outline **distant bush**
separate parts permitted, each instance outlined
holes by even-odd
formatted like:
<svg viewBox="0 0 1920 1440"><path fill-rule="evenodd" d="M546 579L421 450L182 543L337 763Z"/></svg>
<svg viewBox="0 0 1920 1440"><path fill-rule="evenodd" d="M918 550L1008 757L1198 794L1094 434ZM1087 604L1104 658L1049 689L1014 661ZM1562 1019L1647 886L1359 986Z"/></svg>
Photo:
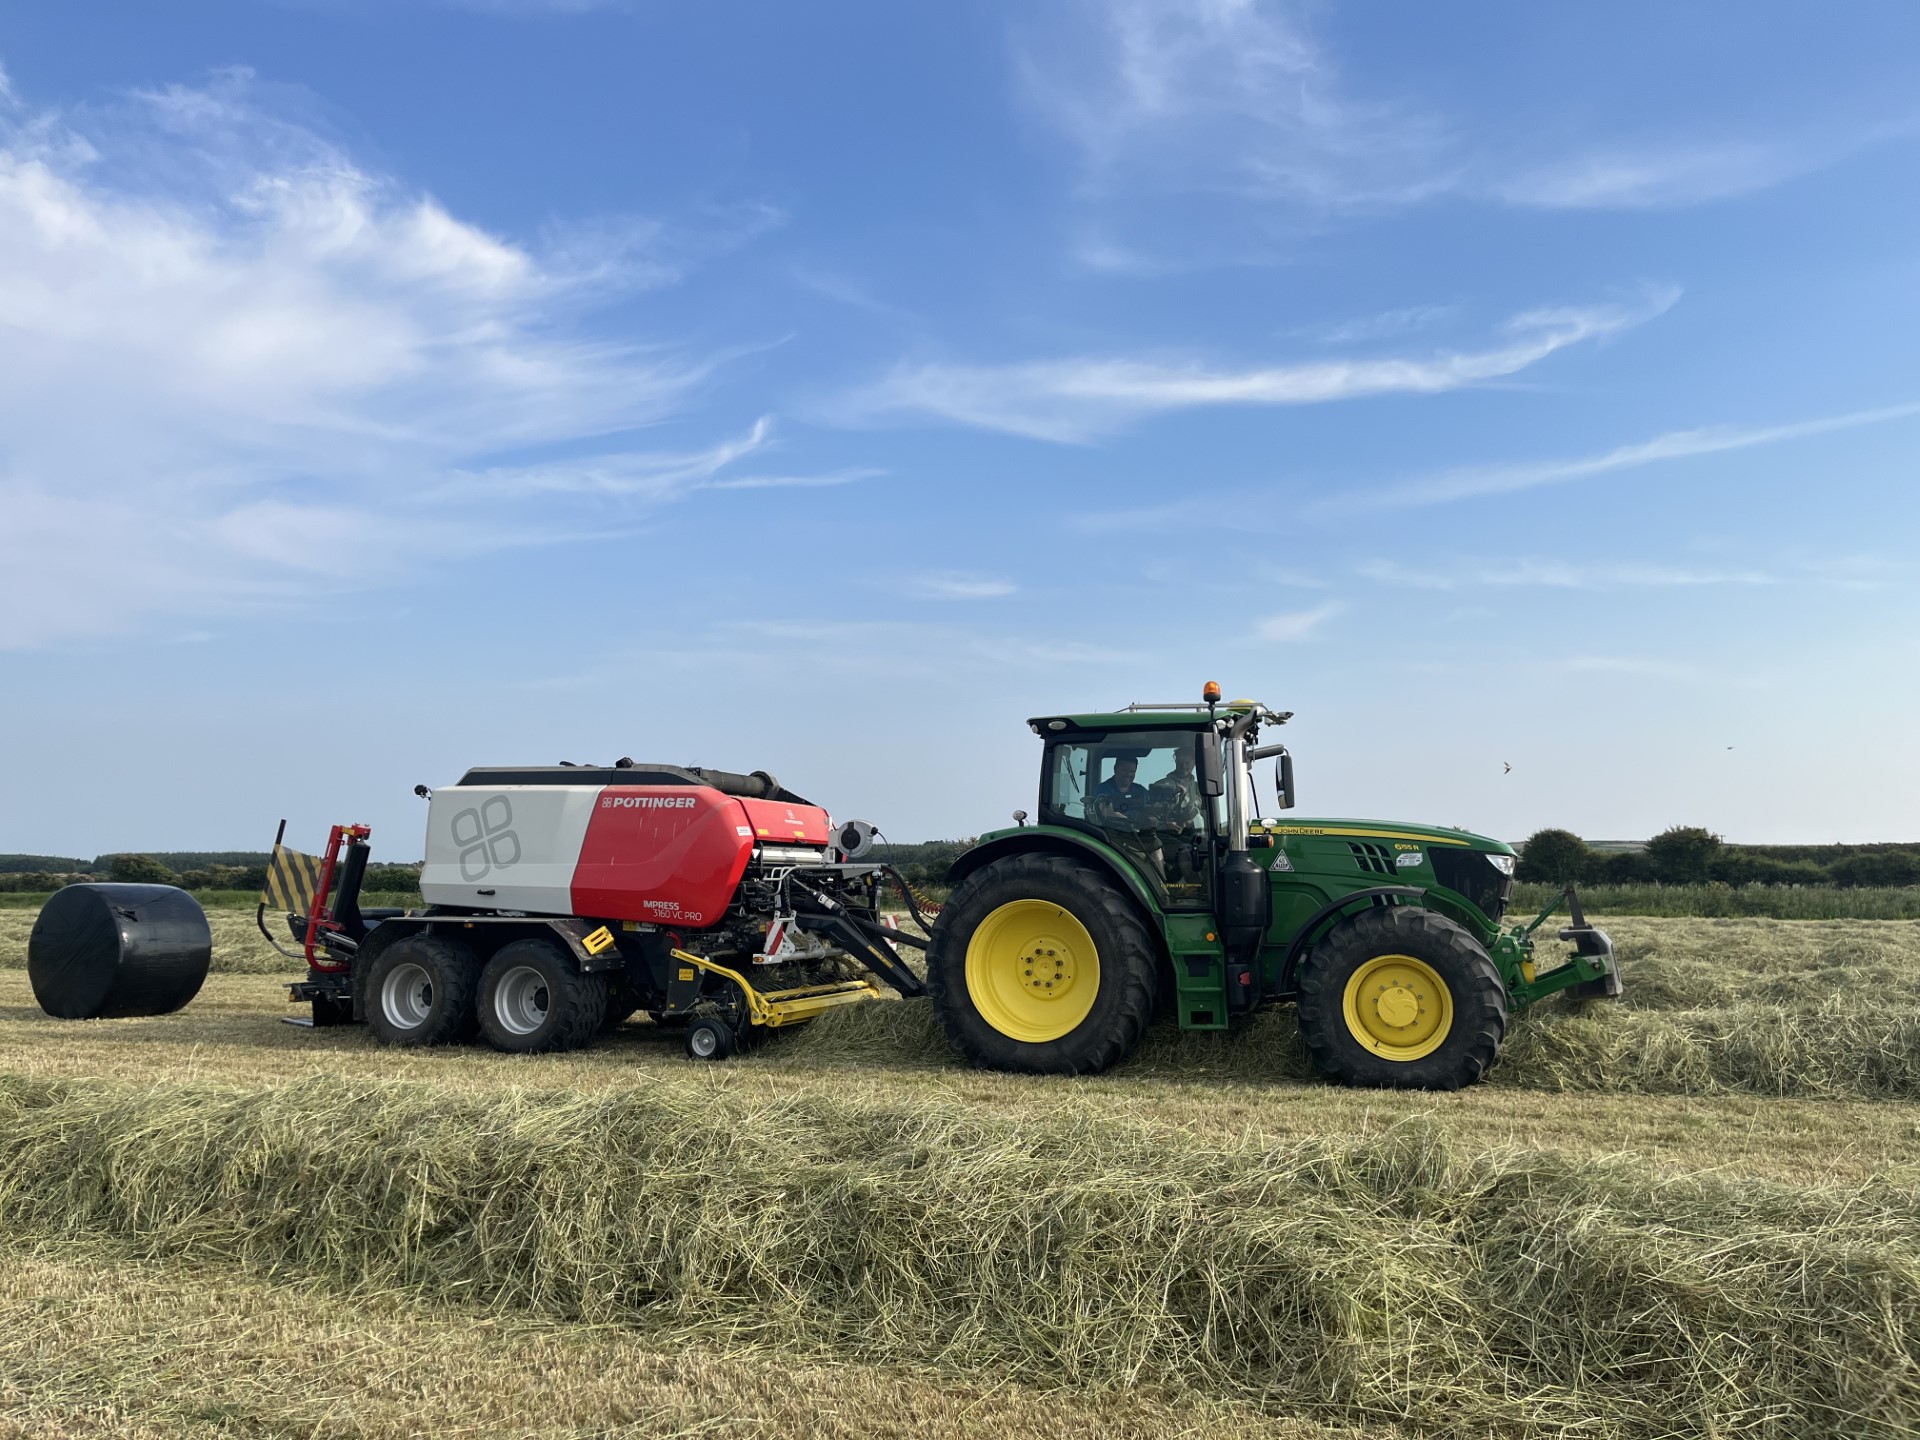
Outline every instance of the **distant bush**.
<svg viewBox="0 0 1920 1440"><path fill-rule="evenodd" d="M100 879L89 872L28 872L0 873L0 894L33 893L44 893L63 888L66 884Z"/></svg>
<svg viewBox="0 0 1920 1440"><path fill-rule="evenodd" d="M1519 881L1561 885L1584 880L1597 858L1580 836L1563 829L1548 828L1537 832L1521 844L1521 856L1516 873Z"/></svg>
<svg viewBox="0 0 1920 1440"><path fill-rule="evenodd" d="M0 876L29 873L46 874L67 874L88 872L94 869L93 863L81 858L42 855L10 854L0 856Z"/></svg>
<svg viewBox="0 0 1920 1440"><path fill-rule="evenodd" d="M1730 885L1824 885L1830 883L1828 872L1817 863L1805 860L1784 860L1750 850L1727 847L1709 864L1710 880Z"/></svg>
<svg viewBox="0 0 1920 1440"><path fill-rule="evenodd" d="M173 870L152 856L140 854L118 854L107 857L107 873L110 880L120 883L176 884L178 878Z"/></svg>
<svg viewBox="0 0 1920 1440"><path fill-rule="evenodd" d="M1590 883L1613 885L1629 885L1650 883L1656 880L1652 863L1646 854L1638 852L1614 852L1594 855L1594 862L1586 875Z"/></svg>
<svg viewBox="0 0 1920 1440"><path fill-rule="evenodd" d="M871 858L895 866L910 883L920 887L944 884L948 870L954 861L975 843L972 838L956 840L922 842L910 844L883 844L875 846Z"/></svg>
<svg viewBox="0 0 1920 1440"><path fill-rule="evenodd" d="M362 888L366 892L412 892L418 889L421 867L417 865L391 864L368 864Z"/></svg>
<svg viewBox="0 0 1920 1440"><path fill-rule="evenodd" d="M1881 852L1852 855L1836 862L1827 870L1834 884L1849 888L1887 886L1907 886L1920 884L1920 854L1910 850L1890 850Z"/></svg>
<svg viewBox="0 0 1920 1440"><path fill-rule="evenodd" d="M1664 884L1701 884L1709 881L1712 863L1721 851L1722 841L1718 835L1701 827L1675 826L1653 837L1647 844L1646 857L1652 867L1655 878Z"/></svg>

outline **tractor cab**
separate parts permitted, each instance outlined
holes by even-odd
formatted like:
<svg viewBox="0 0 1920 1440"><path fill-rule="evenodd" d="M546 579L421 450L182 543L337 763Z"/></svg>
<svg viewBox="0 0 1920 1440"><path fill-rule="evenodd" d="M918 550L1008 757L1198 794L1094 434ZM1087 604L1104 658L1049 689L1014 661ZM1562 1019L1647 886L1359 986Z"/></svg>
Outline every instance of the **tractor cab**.
<svg viewBox="0 0 1920 1440"><path fill-rule="evenodd" d="M1215 849L1224 836L1225 815L1221 797L1219 747L1210 724L1184 716L1183 723L1084 728L1066 722L1059 731L1041 730L1046 737L1039 797L1039 823L1088 832L1130 857L1168 909L1208 909L1211 904ZM1132 717L1071 717L1072 720L1131 721ZM1063 722L1039 721L1043 727Z"/></svg>

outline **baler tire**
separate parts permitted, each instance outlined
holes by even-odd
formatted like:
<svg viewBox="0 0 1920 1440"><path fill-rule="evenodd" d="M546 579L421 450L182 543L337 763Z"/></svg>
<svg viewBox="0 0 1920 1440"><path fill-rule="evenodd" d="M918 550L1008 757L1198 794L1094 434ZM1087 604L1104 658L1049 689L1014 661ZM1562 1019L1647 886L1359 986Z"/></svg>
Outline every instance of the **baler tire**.
<svg viewBox="0 0 1920 1440"><path fill-rule="evenodd" d="M582 1048L600 1031L607 1010L609 987L604 975L582 974L570 955L555 941L542 937L531 937L510 942L494 954L481 972L476 1008L482 1037L497 1051L519 1054L551 1053Z"/></svg>
<svg viewBox="0 0 1920 1440"><path fill-rule="evenodd" d="M1155 1011L1159 948L1132 899L1104 871L1060 854L1027 853L992 862L967 877L952 894L935 923L927 952L927 986L936 1014L953 1046L975 1066L1030 1074L1090 1074L1106 1070L1135 1050ZM1079 928L1092 943L1092 955L1078 960L1079 975L1091 968L1097 986L1081 1020L1062 1035L1023 1039L1000 1028L984 1014L969 985L969 956L979 927L1002 910L1022 902L1040 902L1075 922L1044 921L1068 934Z"/></svg>
<svg viewBox="0 0 1920 1440"><path fill-rule="evenodd" d="M369 1030L380 1043L404 1047L440 1046L470 1039L474 1024L474 996L480 967L472 950L458 940L416 933L398 939L383 947L367 969L365 1013ZM425 993L409 985L407 966L424 973Z"/></svg>
<svg viewBox="0 0 1920 1440"><path fill-rule="evenodd" d="M685 1030L684 1043L688 1058L704 1061L722 1060L731 1057L739 1049L739 1038L732 1026L717 1016L704 1015L693 1018Z"/></svg>
<svg viewBox="0 0 1920 1440"><path fill-rule="evenodd" d="M1368 909L1340 923L1313 946L1301 967L1298 985L1298 1018L1303 1039L1314 1065L1329 1078L1348 1086L1452 1091L1479 1082L1497 1058L1506 1032L1508 1012L1505 986L1487 951L1460 924L1423 907L1395 905ZM1368 1024L1358 1011L1348 1016L1349 991L1360 994L1362 973L1372 966L1386 988L1413 977L1402 1006L1430 999L1420 989L1428 976L1445 987L1447 1025L1439 1036L1397 1048L1387 1039L1370 1040L1356 1032ZM1417 1035L1419 1010L1410 1023Z"/></svg>

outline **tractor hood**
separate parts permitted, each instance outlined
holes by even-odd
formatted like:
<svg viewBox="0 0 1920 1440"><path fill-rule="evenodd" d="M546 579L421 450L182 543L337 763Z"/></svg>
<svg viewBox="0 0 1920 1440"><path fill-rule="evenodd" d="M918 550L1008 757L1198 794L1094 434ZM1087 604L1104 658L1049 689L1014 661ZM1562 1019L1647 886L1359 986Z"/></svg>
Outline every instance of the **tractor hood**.
<svg viewBox="0 0 1920 1440"><path fill-rule="evenodd" d="M1311 818L1287 816L1283 818L1271 818L1256 822L1253 832L1278 836L1321 836L1420 842L1424 844L1456 846L1478 852L1510 855L1515 853L1506 842L1458 829L1395 821L1345 818Z"/></svg>

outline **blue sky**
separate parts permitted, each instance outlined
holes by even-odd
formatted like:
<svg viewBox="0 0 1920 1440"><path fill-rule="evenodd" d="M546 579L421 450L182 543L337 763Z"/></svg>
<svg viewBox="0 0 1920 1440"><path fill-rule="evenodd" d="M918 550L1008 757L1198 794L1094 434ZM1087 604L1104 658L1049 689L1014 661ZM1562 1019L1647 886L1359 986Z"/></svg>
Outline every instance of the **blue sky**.
<svg viewBox="0 0 1920 1440"><path fill-rule="evenodd" d="M231 3L11 6L0 36L0 850L239 847L363 818L391 857L417 856L422 813L409 791L473 764L634 757L761 769L900 840L976 833L1030 802L1038 758L1024 716L1193 695L1205 678L1292 710L1303 810L1449 822L1515 839L1546 823L1617 839L1691 822L1746 840L1920 839L1915 447L1920 446L1920 14L1909 5L1661 4L1330 7L1226 0L957 4Z"/></svg>

